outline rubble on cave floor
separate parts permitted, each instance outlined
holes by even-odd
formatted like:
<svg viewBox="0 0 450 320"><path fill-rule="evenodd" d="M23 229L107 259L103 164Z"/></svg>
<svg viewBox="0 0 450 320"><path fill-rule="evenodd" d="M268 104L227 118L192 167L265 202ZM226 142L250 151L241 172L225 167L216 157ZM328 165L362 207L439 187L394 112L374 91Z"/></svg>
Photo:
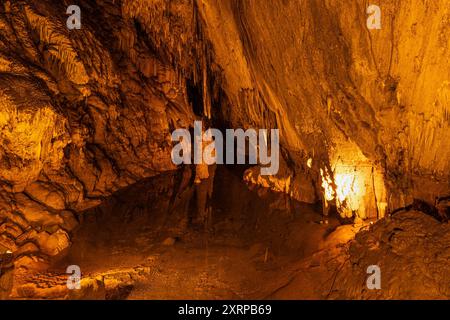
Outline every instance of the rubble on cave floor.
<svg viewBox="0 0 450 320"><path fill-rule="evenodd" d="M383 28L368 29L366 4L361 1L271 1L163 0L79 1L81 28L69 29L66 2L50 0L3 0L0 9L0 298L33 299L235 298L374 299L449 298L449 230L450 112L449 49L450 7L446 1L385 1L380 8ZM269 151L280 151L278 174L263 176L260 167L247 167L243 177L250 187L220 172L211 172L207 164L177 166L173 159L173 134L178 128L189 133L197 121L205 121L205 128L279 131L279 145ZM66 267L79 264L84 275L81 291L68 291ZM369 266L381 268L382 289L370 291L365 284ZM335 205L340 216L327 218ZM315 206L298 203L322 204L322 211ZM267 143L275 135L263 136Z"/></svg>
<svg viewBox="0 0 450 320"><path fill-rule="evenodd" d="M355 238L344 245L319 252L300 263L296 275L281 289L273 294L271 298L303 298L305 290L310 287L313 293L308 297L334 299L450 299L450 224L442 223L422 212L414 211L404 211L398 213L390 218L385 218L356 234ZM366 283L369 276L367 268L374 265L379 266L381 273L381 290L369 290Z"/></svg>

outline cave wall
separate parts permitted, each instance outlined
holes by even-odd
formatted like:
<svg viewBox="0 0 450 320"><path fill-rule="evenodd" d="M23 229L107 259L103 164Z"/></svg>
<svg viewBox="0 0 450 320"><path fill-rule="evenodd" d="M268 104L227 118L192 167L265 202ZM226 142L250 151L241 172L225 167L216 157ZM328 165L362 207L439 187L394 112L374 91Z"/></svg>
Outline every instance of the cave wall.
<svg viewBox="0 0 450 320"><path fill-rule="evenodd" d="M1 61L0 88L1 109L0 113L1 147L0 178L2 187L0 197L1 245L20 255L38 253L45 258L59 254L70 245L70 232L78 225L77 213L100 204L103 198L124 187L164 171L175 169L170 157L171 148L170 133L175 127L188 127L194 117L180 73L168 61L156 54L145 33L135 21L123 18L121 6L112 2L83 2L83 28L70 32L66 27L66 4L53 1L6 1L1 4L0 27L0 57Z"/></svg>
<svg viewBox="0 0 450 320"><path fill-rule="evenodd" d="M340 171L337 167L356 166L358 171L364 171L366 167L374 167L377 179L384 180L389 194L379 188L380 197L384 197L392 209L409 203L414 196L434 202L434 197L448 193L450 156L449 135L449 80L450 70L448 49L449 41L449 8L446 1L385 1L381 3L382 30L368 30L366 24L368 4L360 1L266 1L256 4L250 1L203 1L199 7L205 18L206 30L214 45L217 59L223 67L227 82L226 87L231 96L239 97L239 92L256 90L262 97L266 107L276 114L276 122L281 131L283 143L291 155L302 151L320 162L328 160L334 169ZM230 112L238 119L242 108L235 108ZM246 109L253 109L251 104Z"/></svg>
<svg viewBox="0 0 450 320"><path fill-rule="evenodd" d="M280 128L282 159L280 174L266 181L258 176L247 174L249 180L290 194L301 201L317 202L326 174L335 188L341 176L344 189L348 175L365 191L345 196L354 199L354 207L361 217L380 216L380 210L405 206L415 197L433 201L434 197L449 194L450 125L449 106L450 95L449 32L450 13L447 1L381 1L382 30L366 29L366 3L359 1L328 0L324 1L174 0L77 1L82 11L82 29L69 31L66 26L68 1L2 1L0 8L0 182L0 245L22 254L38 253L43 257L56 256L70 245L70 233L77 224L77 214L100 203L114 192L147 177L175 168L170 159L170 134L174 128L187 128L202 115L234 128ZM354 211L351 205L341 213L347 215Z"/></svg>

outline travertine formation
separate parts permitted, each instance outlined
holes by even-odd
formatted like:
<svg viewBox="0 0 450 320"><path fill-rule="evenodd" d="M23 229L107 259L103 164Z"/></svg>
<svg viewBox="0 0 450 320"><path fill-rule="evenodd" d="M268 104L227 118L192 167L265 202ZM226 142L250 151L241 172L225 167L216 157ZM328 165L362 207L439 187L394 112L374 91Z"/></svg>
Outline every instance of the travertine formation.
<svg viewBox="0 0 450 320"><path fill-rule="evenodd" d="M431 202L449 193L450 125L450 8L447 0L382 1L382 30L367 30L364 2L354 0L313 1L189 0L80 0L82 28L70 31L66 26L68 1L32 0L4 0L0 6L0 244L19 255L37 255L43 258L58 256L70 245L70 233L77 226L77 214L96 205L114 192L147 177L175 168L170 159L172 145L170 134L174 129L191 127L195 119L208 118L218 126L234 128L280 128L283 169L268 181L250 172L245 175L250 180L289 194L300 200L314 202L322 198L324 181L329 181L344 216L382 217L384 212L408 205L416 198Z"/></svg>

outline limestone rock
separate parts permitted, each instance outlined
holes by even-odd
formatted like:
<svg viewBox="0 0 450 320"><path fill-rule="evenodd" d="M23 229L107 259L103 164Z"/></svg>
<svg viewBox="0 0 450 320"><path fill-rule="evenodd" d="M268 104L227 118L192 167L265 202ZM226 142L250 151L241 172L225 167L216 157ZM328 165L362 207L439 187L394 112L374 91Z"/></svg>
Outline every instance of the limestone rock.
<svg viewBox="0 0 450 320"><path fill-rule="evenodd" d="M55 256L61 253L70 246L70 240L68 235L64 230L59 229L59 230L52 234L48 234L47 232L42 232L37 234L37 240L40 250L45 254L49 256Z"/></svg>
<svg viewBox="0 0 450 320"><path fill-rule="evenodd" d="M81 289L69 290L68 299L73 300L105 300L106 295L105 284L102 277L96 278L90 278L82 279L80 282Z"/></svg>
<svg viewBox="0 0 450 320"><path fill-rule="evenodd" d="M282 163L281 167L277 175L268 175L264 176L260 174L261 166L255 166L245 171L243 179L248 182L266 188L268 188L274 191L285 193L291 196L292 198L302 202L311 203L317 203L316 191L311 178L306 173L302 174L295 174L292 169L287 168L287 165Z"/></svg>
<svg viewBox="0 0 450 320"><path fill-rule="evenodd" d="M246 173L246 180L290 195L300 201L316 202L323 192L320 170L329 169L330 182L340 191L351 188L352 181L360 181L365 190L352 190L342 196L342 216L380 217L384 207L388 212L407 205L416 197L433 203L435 197L449 196L450 149L449 12L448 0L387 2L382 4L383 28L375 31L367 29L364 4L357 0L315 1L281 1L157 0L91 1L90 9L82 8L83 21L81 30L67 30L65 4L47 0L2 1L0 27L0 226L7 222L13 237L1 237L0 242L13 247L32 231L59 235L50 242L67 242L55 228L60 226L69 231L76 224L59 215L64 209L79 213L100 204L104 198L138 181L176 168L171 159L171 132L176 128L192 128L195 119L206 118L219 125L233 128L280 129L281 159L286 165L276 177L262 177L251 170ZM64 245L51 245L45 251L56 255ZM308 169L306 159L311 159L314 165Z"/></svg>
<svg viewBox="0 0 450 320"><path fill-rule="evenodd" d="M349 251L349 261L338 276L336 282L334 298L359 299L375 298L390 299L448 299L450 295L449 261L450 255L448 244L450 240L448 224L441 224L431 217L416 211L402 212L388 220L382 220L372 226L370 231L360 232L350 244ZM382 273L382 290L366 290L364 281L367 277L366 268L371 265L378 265Z"/></svg>

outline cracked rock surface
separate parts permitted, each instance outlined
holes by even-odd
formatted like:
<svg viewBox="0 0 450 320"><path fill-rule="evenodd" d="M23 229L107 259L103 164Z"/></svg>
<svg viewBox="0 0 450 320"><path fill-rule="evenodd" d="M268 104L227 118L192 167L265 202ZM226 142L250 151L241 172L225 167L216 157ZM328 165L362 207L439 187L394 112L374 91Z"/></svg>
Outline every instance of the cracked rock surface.
<svg viewBox="0 0 450 320"><path fill-rule="evenodd" d="M231 128L279 128L281 138L281 169L278 175L267 179L250 170L245 174L248 181L288 194L298 200L315 203L322 191L319 170L340 165L367 171L371 185L364 199L365 218L376 217L380 201L391 211L411 204L415 198L434 203L437 196L448 196L450 191L450 7L447 0L384 1L382 7L382 29L375 32L366 29L365 4L356 0L293 1L211 0L80 0L82 29L69 31L66 26L68 1L34 0L5 0L0 2L0 250L12 250L19 263L50 262L65 255L72 244L73 231L79 226L83 213L104 203L105 199L131 185L176 168L171 160L171 132L177 128L192 128L194 120L210 118L210 123ZM448 227L412 212L375 224L372 234L361 233L350 248L351 264L368 263L380 255L387 261L399 260L413 271L386 268L385 279L400 284L418 277L449 279L443 273L449 240L445 232ZM347 297L369 296L352 282L345 291L338 275L332 295ZM431 281L430 297L448 297L448 290ZM393 287L381 297L394 297L400 289ZM411 289L410 296L422 296L421 289ZM371 243L370 251L360 241Z"/></svg>

